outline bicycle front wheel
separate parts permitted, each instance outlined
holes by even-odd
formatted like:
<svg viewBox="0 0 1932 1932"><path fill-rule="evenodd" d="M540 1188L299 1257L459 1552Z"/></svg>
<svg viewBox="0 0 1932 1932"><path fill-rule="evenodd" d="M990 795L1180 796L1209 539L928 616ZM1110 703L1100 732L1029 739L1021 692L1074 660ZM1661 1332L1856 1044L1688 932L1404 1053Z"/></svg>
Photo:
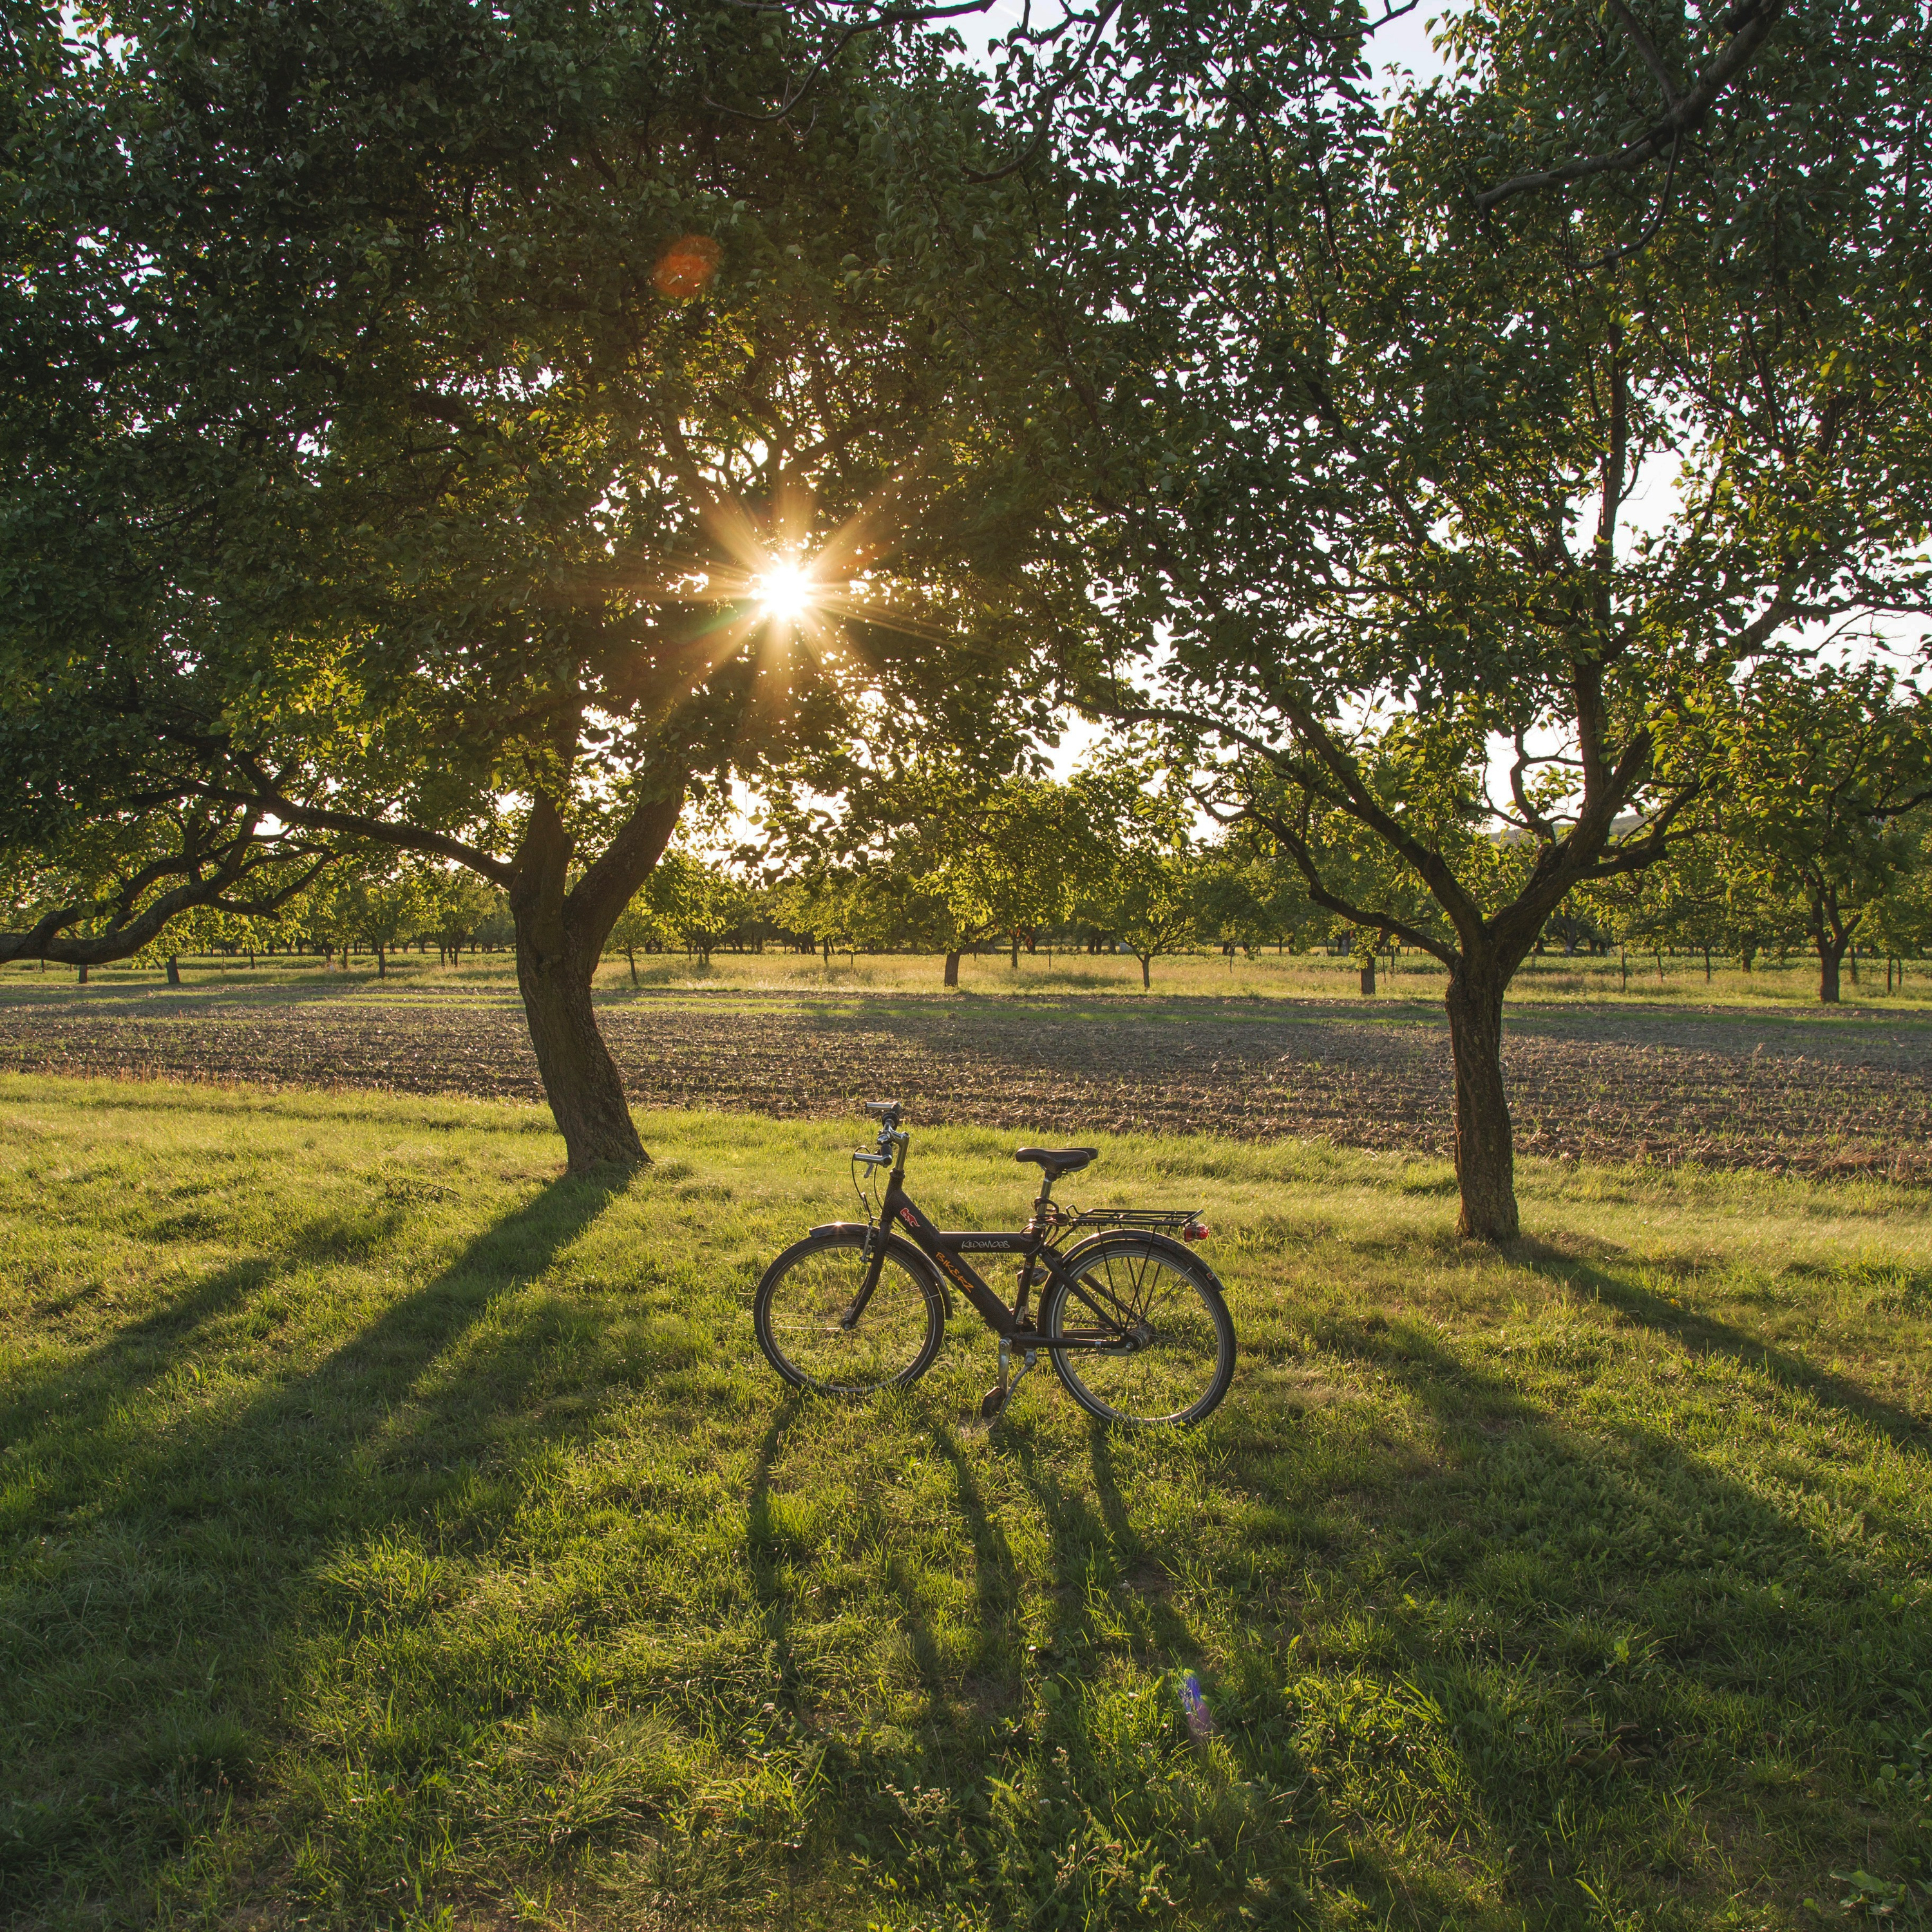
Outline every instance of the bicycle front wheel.
<svg viewBox="0 0 1932 1932"><path fill-rule="evenodd" d="M1206 1264L1184 1252L1133 1234L1100 1238L1072 1255L1070 1271L1054 1283L1042 1310L1042 1328L1050 1340L1072 1344L1051 1348L1052 1362L1066 1390L1088 1412L1109 1423L1135 1425L1198 1422L1219 1406L1232 1381L1236 1358L1234 1329L1217 1280Z"/></svg>
<svg viewBox="0 0 1932 1932"><path fill-rule="evenodd" d="M863 1229L853 1228L813 1235L784 1252L766 1270L754 1297L754 1328L761 1351L782 1377L794 1385L838 1396L859 1396L912 1383L931 1365L943 1339L944 1305L938 1286L888 1247L872 1294L853 1316L869 1266Z"/></svg>

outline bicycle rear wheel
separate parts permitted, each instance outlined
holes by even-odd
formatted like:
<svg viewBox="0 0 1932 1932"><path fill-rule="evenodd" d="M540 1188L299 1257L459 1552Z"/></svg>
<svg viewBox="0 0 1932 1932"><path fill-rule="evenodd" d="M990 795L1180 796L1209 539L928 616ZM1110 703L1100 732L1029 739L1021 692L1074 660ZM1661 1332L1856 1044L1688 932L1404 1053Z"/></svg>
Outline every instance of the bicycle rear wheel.
<svg viewBox="0 0 1932 1932"><path fill-rule="evenodd" d="M911 1383L929 1366L943 1340L944 1304L938 1285L888 1246L874 1290L854 1322L847 1320L864 1282L868 1265L864 1230L853 1228L809 1237L785 1251L769 1267L754 1296L754 1328L760 1347L776 1370L792 1384L836 1395L858 1396Z"/></svg>
<svg viewBox="0 0 1932 1932"><path fill-rule="evenodd" d="M1076 1252L1072 1270L1050 1288L1040 1317L1047 1337L1088 1345L1050 1349L1052 1364L1066 1390L1088 1412L1109 1423L1179 1424L1199 1421L1218 1406L1232 1382L1235 1359L1234 1332L1217 1279L1204 1262L1171 1245L1131 1234L1102 1238Z"/></svg>

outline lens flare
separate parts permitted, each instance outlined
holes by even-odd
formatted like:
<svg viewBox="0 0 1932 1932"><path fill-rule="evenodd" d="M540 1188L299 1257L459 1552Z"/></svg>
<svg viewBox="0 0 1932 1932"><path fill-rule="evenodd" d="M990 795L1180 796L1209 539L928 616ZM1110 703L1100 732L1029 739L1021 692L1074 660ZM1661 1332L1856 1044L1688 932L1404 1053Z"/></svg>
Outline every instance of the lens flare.
<svg viewBox="0 0 1932 1932"><path fill-rule="evenodd" d="M652 272L652 284L660 294L671 300L686 300L703 292L715 274L722 260L722 249L716 241L708 236L688 234L677 238L666 248L656 262Z"/></svg>

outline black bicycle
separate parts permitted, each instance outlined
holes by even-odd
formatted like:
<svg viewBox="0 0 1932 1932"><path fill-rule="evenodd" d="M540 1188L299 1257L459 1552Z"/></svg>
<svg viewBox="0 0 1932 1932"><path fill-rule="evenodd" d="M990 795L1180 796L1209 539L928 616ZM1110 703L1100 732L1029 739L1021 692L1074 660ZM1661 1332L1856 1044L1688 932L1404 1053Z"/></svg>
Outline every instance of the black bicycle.
<svg viewBox="0 0 1932 1932"><path fill-rule="evenodd" d="M1016 1232L941 1231L905 1195L903 1177L910 1136L900 1130L901 1103L868 1103L880 1122L875 1150L853 1154L854 1179L867 1221L820 1226L776 1258L760 1280L753 1304L756 1338L769 1361L788 1383L826 1394L854 1397L912 1384L931 1366L940 1346L952 1286L963 1294L999 1339L999 1381L981 1402L982 1415L996 1418L1043 1350L1070 1394L1088 1411L1110 1424L1178 1424L1201 1420L1222 1401L1233 1376L1236 1342L1220 1282L1190 1244L1208 1234L1195 1210L1110 1209L1076 1213L1051 1202L1053 1184L1097 1159L1095 1148L1021 1148L1016 1160L1042 1168L1040 1190L1027 1226ZM1016 1298L1009 1307L964 1258L1010 1255L1018 1261ZM1030 1309L1035 1285L1040 1285L1036 1319Z"/></svg>

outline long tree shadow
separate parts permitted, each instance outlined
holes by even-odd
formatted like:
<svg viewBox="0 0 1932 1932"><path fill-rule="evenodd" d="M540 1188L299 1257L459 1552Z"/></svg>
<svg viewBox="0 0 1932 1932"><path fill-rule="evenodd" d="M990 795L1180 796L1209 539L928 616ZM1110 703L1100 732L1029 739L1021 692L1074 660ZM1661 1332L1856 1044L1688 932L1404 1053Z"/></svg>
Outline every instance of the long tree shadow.
<svg viewBox="0 0 1932 1932"><path fill-rule="evenodd" d="M1578 1297L1600 1304L1633 1322L1670 1336L1694 1358L1720 1357L1758 1370L1784 1388L1806 1394L1879 1430L1898 1448L1923 1456L1932 1446L1932 1428L1924 1419L1890 1404L1854 1383L1774 1344L1583 1259L1526 1241L1516 1255L1525 1266Z"/></svg>
<svg viewBox="0 0 1932 1932"><path fill-rule="evenodd" d="M122 1832L164 1852L187 1827L178 1792L190 1782L245 1775L282 1718L274 1665L285 1639L309 1614L322 1559L346 1540L377 1533L475 1480L502 1416L517 1409L542 1360L542 1336L524 1322L427 1390L507 1294L533 1280L595 1222L626 1178L559 1180L478 1234L436 1275L301 1372L264 1381L242 1400L176 1408L163 1426L130 1412L127 1377L152 1382L191 1357L196 1336L304 1258L300 1228L286 1252L235 1264L53 1376L39 1377L9 1414L10 1450L41 1478L26 1532L51 1528L0 1594L0 1879L22 1907L60 1888L74 1857ZM466 1510L475 1534L486 1535L513 1503L485 1485ZM70 1506L57 1522L46 1514L59 1500Z"/></svg>
<svg viewBox="0 0 1932 1932"><path fill-rule="evenodd" d="M1383 1666L1429 1700L1432 1748L1496 1841L1523 1850L1506 1894L1534 1909L1588 1910L1576 1883L1594 1859L1628 1860L1629 1835L1654 1837L1649 1868L1678 1883L1696 1879L1705 1825L1676 1803L1672 1792L1748 1790L1756 1762L1869 1753L1871 1724L1910 1702L1932 1670L1932 1624L1905 1609L1897 1587L1925 1560L1923 1520L1903 1514L1887 1530L1900 1545L1880 1558L1840 1509L1814 1506L1775 1478L1761 1491L1641 1417L1557 1415L1444 1346L1426 1326L1366 1320L1323 1324L1322 1349L1358 1363L1415 1403L1437 1438L1436 1472L1397 1494L1334 1567L1354 1572L1394 1652ZM1758 1828L1784 1833L1785 1855L1826 1856L1826 1809L1795 1794L1780 1815L1758 1808ZM1373 1743L1372 1727L1352 1719L1342 1699L1336 1748L1343 1760ZM1714 1812L1707 1828L1721 1834L1738 1828Z"/></svg>

